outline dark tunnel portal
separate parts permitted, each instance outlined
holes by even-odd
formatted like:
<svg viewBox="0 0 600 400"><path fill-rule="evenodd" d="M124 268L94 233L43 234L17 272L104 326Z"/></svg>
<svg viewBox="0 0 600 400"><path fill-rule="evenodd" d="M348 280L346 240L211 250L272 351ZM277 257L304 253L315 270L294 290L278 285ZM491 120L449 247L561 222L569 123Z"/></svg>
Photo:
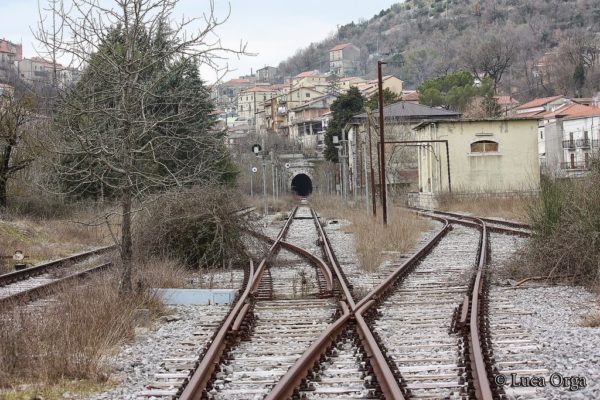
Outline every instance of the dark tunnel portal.
<svg viewBox="0 0 600 400"><path fill-rule="evenodd" d="M309 196L312 192L313 188L311 179L305 174L297 174L292 180L291 184L291 188L298 196L305 197Z"/></svg>

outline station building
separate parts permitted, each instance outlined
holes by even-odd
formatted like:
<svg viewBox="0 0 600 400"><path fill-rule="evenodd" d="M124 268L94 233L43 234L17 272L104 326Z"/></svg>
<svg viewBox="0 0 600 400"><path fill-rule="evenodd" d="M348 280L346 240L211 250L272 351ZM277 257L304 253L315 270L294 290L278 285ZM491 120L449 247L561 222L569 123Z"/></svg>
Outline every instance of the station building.
<svg viewBox="0 0 600 400"><path fill-rule="evenodd" d="M449 120L429 120L415 126L416 140L420 141L417 149L418 173L418 192L409 193L408 205L424 208L436 208L442 195L448 193L459 194L470 194L511 195L536 193L539 189L540 181L540 170L538 156L538 123L536 119L512 119L471 119Z"/></svg>

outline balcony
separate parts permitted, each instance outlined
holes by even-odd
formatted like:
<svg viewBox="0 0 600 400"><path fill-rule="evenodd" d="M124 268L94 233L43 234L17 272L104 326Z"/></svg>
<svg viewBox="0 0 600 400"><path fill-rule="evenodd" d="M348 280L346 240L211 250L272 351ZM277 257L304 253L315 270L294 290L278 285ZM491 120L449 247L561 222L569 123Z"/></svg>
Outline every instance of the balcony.
<svg viewBox="0 0 600 400"><path fill-rule="evenodd" d="M565 162L561 163L561 169L566 170L589 170L591 165L591 161L587 162Z"/></svg>
<svg viewBox="0 0 600 400"><path fill-rule="evenodd" d="M576 141L574 140L563 140L562 143L562 147L565 149L575 149L575 145Z"/></svg>
<svg viewBox="0 0 600 400"><path fill-rule="evenodd" d="M576 142L576 146L579 148L590 148L590 147L594 148L598 148L599 142L598 140L593 140L588 138L586 139L578 139Z"/></svg>

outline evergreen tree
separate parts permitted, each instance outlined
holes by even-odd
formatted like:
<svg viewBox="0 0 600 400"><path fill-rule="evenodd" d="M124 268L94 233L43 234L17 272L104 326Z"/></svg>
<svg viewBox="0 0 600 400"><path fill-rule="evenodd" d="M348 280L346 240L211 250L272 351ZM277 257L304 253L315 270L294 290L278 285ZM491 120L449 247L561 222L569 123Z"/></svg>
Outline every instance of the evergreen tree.
<svg viewBox="0 0 600 400"><path fill-rule="evenodd" d="M486 77L476 86L474 77L469 72L463 71L453 73L429 80L423 82L418 88L420 102L425 105L432 106L439 106L459 112L463 112L476 97L492 98L494 94L493 82Z"/></svg>
<svg viewBox="0 0 600 400"><path fill-rule="evenodd" d="M383 89L383 100L384 106L395 103L401 100L401 96L400 96L388 88ZM370 96L367 102L367 106L372 110L378 109L378 105L379 101L378 96L377 92Z"/></svg>
<svg viewBox="0 0 600 400"><path fill-rule="evenodd" d="M364 98L356 87L351 87L348 92L338 97L331 105L332 117L326 132L325 139L325 143L326 147L324 153L325 158L330 161L338 162L338 154L333 142L333 136L337 135L340 140L342 139L343 130L345 126L352 117L362 111L364 106L365 100Z"/></svg>

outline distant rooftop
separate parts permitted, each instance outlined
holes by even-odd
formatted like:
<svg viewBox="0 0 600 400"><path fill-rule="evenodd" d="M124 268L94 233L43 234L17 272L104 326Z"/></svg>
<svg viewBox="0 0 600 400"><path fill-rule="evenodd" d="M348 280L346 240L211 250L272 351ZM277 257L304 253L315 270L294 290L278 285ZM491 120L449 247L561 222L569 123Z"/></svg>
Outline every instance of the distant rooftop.
<svg viewBox="0 0 600 400"><path fill-rule="evenodd" d="M383 107L384 119L403 120L411 120L415 121L426 119L445 119L449 118L453 119L461 117L461 113L444 109L427 106L404 101L402 101ZM352 117L351 122L356 123L360 123L367 119L367 113L363 113ZM378 118L378 112L373 112L374 119Z"/></svg>
<svg viewBox="0 0 600 400"><path fill-rule="evenodd" d="M329 51L334 51L341 50L353 44L351 43L342 43L344 44L339 44L330 49Z"/></svg>

